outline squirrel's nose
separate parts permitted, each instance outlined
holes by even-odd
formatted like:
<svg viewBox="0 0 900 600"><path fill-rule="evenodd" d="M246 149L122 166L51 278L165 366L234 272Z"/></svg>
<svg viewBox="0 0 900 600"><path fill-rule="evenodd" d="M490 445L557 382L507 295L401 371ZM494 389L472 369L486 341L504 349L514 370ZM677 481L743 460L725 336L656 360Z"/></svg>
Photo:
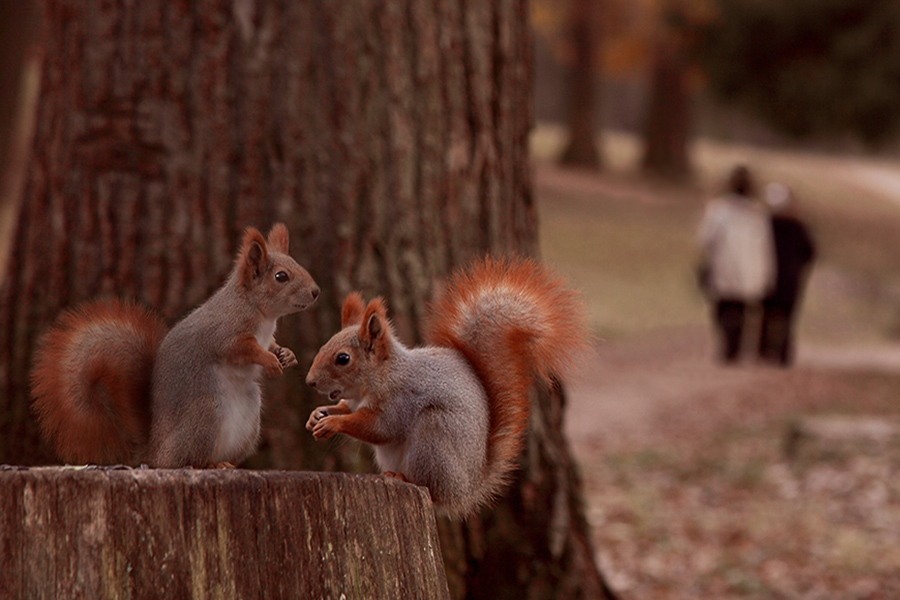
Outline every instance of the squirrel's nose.
<svg viewBox="0 0 900 600"><path fill-rule="evenodd" d="M309 378L307 378L306 381L307 385L313 388L316 388L316 381Z"/></svg>
<svg viewBox="0 0 900 600"><path fill-rule="evenodd" d="M313 300L317 299L320 293L320 288L317 286L312 288L311 292L310 292L313 299Z"/></svg>

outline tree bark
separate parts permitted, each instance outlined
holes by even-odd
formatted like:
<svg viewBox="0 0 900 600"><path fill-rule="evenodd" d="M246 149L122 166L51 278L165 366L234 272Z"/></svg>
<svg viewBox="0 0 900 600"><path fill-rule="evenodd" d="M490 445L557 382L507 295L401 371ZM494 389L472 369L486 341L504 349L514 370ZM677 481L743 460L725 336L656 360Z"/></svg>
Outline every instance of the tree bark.
<svg viewBox="0 0 900 600"><path fill-rule="evenodd" d="M267 599L285 598L416 599L427 600L449 598L431 502L425 489L380 477L264 471L130 470L83 470L40 468L0 471L0 563L0 596L6 598L58 599L135 597Z"/></svg>
<svg viewBox="0 0 900 600"><path fill-rule="evenodd" d="M595 66L595 57L599 33L597 0L574 0L571 4L569 17L571 32L574 58L571 70L567 102L568 108L568 127L569 139L560 159L561 164L598 169L601 164L601 157L596 144L597 129L596 114L597 98L595 92L596 71Z"/></svg>
<svg viewBox="0 0 900 600"><path fill-rule="evenodd" d="M691 111L687 79L687 59L677 32L669 31L657 44L651 79L650 95L644 131L644 153L641 165L645 171L670 179L685 179L691 174L689 150Z"/></svg>
<svg viewBox="0 0 900 600"><path fill-rule="evenodd" d="M202 301L224 280L242 228L286 221L291 234L291 254L310 271L323 290L315 309L281 320L278 342L295 350L301 366L266 386L262 446L245 467L363 471L371 468L370 455L353 442L316 443L303 426L311 409L321 402L303 384L303 375L319 346L339 329L340 303L351 290L386 297L397 332L407 343L415 343L436 283L454 267L484 252L535 254L537 230L528 159L528 134L531 124L531 44L526 0L357 0L344 2L221 0L195 2L45 0L46 56L35 136L15 245L17 252L0 297L0 462L39 464L55 460L39 438L28 408L28 367L36 340L62 308L100 294L131 297L155 307L172 321ZM591 598L600 578L594 563L575 470L560 430L562 396L541 395L520 480L507 502L478 521L441 525L448 571L456 598L496 589ZM514 535L528 539L528 555L497 570L479 566L492 548Z"/></svg>
<svg viewBox="0 0 900 600"><path fill-rule="evenodd" d="M581 483L569 445L562 432L565 398L562 387L540 390L534 403L528 445L521 469L507 494L494 506L483 511L480 517L461 525L439 520L451 594L454 598L529 600L572 599L615 599L615 595L595 565L593 547L583 505ZM461 556L467 558L467 562L452 563Z"/></svg>

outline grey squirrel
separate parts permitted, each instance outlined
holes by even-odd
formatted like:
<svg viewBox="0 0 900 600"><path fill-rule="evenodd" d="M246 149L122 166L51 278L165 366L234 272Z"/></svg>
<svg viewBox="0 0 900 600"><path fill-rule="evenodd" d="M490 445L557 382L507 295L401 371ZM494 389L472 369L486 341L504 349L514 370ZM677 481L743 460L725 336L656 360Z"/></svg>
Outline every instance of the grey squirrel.
<svg viewBox="0 0 900 600"><path fill-rule="evenodd" d="M566 288L560 279L533 260L487 258L453 275L440 298L430 306L426 337L428 346L408 349L394 335L383 300L377 297L366 305L360 293L350 293L342 307L342 329L320 349L307 376L306 383L338 403L313 409L306 426L318 440L342 433L373 445L377 463L386 474L427 487L438 510L454 518L466 518L502 491L516 467L530 416L529 389L535 374L545 380L567 372L586 343L582 302L576 293Z"/></svg>
<svg viewBox="0 0 900 600"><path fill-rule="evenodd" d="M217 292L167 332L162 319L144 308L121 301L92 301L63 314L39 343L32 375L33 404L42 433L51 442L60 458L71 463L141 463L165 468L227 466L238 463L255 450L259 436L261 396L258 380L262 373L275 377L298 362L292 351L276 344L274 338L277 318L309 308L320 292L309 273L288 255L288 229L282 224L276 224L265 239L255 228L247 228L232 273Z"/></svg>

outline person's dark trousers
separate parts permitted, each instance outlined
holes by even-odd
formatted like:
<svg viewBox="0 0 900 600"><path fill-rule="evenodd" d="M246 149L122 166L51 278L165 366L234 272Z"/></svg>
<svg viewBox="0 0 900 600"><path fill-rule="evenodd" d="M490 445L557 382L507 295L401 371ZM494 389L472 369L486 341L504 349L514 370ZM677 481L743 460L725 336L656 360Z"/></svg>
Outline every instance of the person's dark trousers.
<svg viewBox="0 0 900 600"><path fill-rule="evenodd" d="M773 299L767 299L763 304L763 314L760 333L759 354L761 359L787 367L791 362L793 353L792 334L792 324L793 306Z"/></svg>
<svg viewBox="0 0 900 600"><path fill-rule="evenodd" d="M744 301L722 299L717 302L716 309L716 319L722 338L721 358L726 362L733 362L737 360L741 346L741 340L745 317L746 307Z"/></svg>

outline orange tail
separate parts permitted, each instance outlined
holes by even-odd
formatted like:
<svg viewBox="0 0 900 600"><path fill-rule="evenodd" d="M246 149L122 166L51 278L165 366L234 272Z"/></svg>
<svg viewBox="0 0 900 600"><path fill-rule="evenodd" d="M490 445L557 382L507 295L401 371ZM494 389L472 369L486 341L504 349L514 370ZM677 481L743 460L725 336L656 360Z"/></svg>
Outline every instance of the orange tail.
<svg viewBox="0 0 900 600"><path fill-rule="evenodd" d="M150 392L153 361L156 351L167 330L161 318L138 306L118 301L93 301L62 314L39 344L31 376L33 404L42 434L54 447L59 457L69 463L131 463L146 444L150 428Z"/></svg>
<svg viewBox="0 0 900 600"><path fill-rule="evenodd" d="M529 389L535 374L548 382L552 376L566 373L587 343L583 305L577 293L565 287L564 282L547 269L531 259L515 260L489 257L454 275L439 299L432 305L428 336L429 342L435 345L455 348L466 357L482 381L491 403L491 425L487 471L485 475L485 500L502 488L515 468L522 449L530 414Z"/></svg>

